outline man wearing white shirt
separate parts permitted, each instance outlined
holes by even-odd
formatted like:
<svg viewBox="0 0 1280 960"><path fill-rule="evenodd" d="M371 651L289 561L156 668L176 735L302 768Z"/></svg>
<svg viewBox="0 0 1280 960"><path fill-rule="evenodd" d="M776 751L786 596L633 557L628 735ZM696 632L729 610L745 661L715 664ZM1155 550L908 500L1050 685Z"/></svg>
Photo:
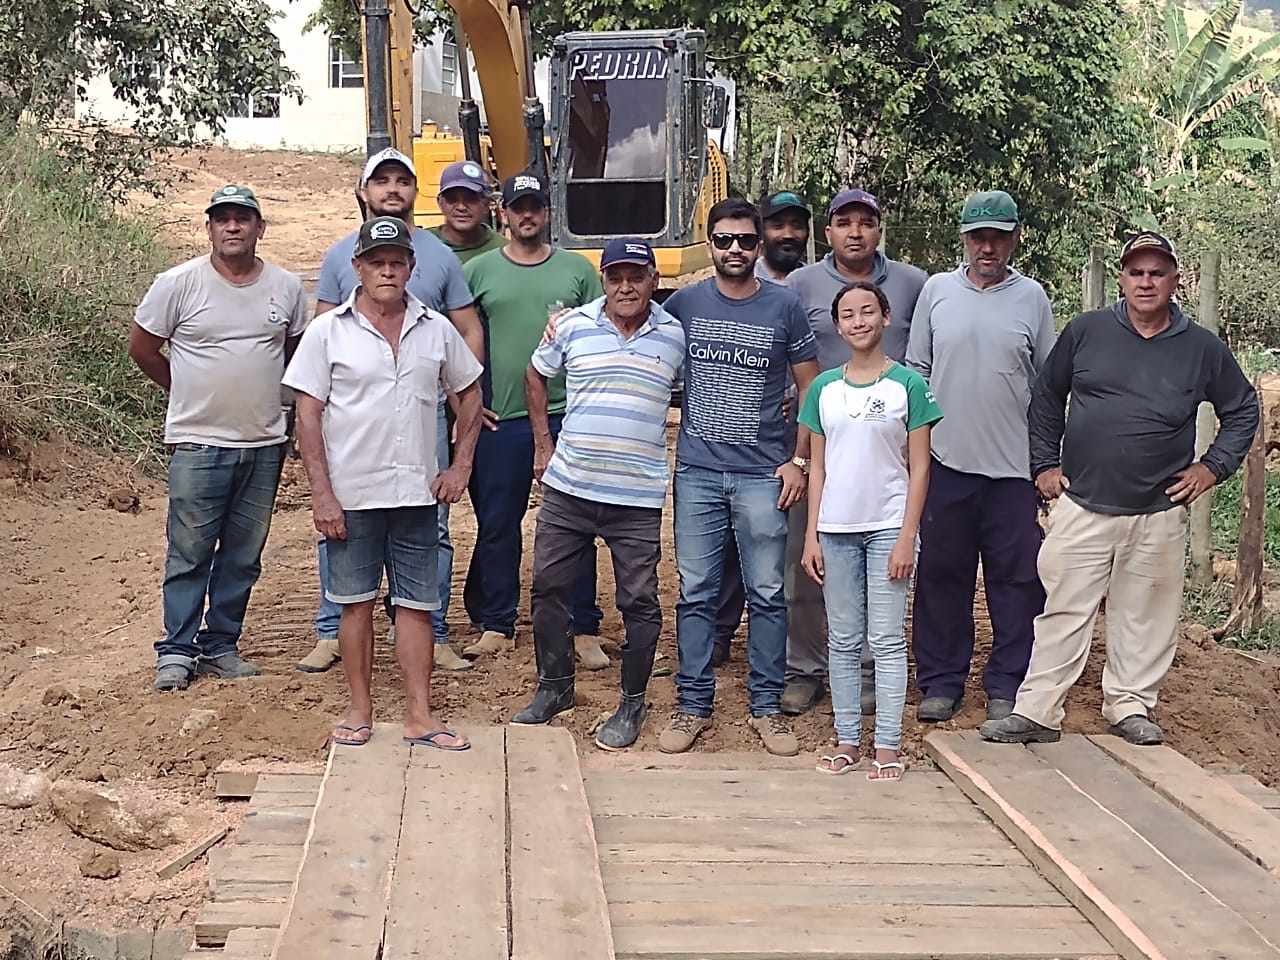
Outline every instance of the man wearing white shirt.
<svg viewBox="0 0 1280 960"><path fill-rule="evenodd" d="M345 302L309 325L283 381L296 391L299 445L311 484L314 523L328 543L330 573L326 598L343 606L338 641L351 695L351 704L332 734L334 742L355 746L366 744L374 729L370 684L372 660L372 610L386 567L391 602L397 609L397 652L406 684L405 741L446 750L465 750L471 745L432 716L429 701L434 642L429 613L441 607L436 572L437 502L456 503L468 485L480 423L479 363L446 317L429 309L405 289L414 265L413 240L403 220L381 216L363 224L351 260L360 283ZM458 435L453 465L440 472L436 452L437 407L442 387L458 395Z"/></svg>

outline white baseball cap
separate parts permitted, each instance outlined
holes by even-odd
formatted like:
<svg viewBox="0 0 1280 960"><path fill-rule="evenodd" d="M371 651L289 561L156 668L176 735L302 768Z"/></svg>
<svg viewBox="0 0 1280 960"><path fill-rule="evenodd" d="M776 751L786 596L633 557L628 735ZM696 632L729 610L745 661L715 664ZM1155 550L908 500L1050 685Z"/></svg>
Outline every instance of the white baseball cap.
<svg viewBox="0 0 1280 960"><path fill-rule="evenodd" d="M416 170L411 159L403 153L393 148L387 148L370 156L364 165L359 183L360 188L366 187L368 181L380 165L386 162L397 162L406 168L415 181L417 180Z"/></svg>

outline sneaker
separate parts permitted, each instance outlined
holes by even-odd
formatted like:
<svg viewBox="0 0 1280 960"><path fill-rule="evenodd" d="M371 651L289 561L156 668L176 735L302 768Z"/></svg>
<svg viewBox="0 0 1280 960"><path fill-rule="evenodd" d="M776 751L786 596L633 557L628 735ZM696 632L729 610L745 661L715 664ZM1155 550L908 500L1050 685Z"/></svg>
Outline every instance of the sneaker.
<svg viewBox="0 0 1280 960"><path fill-rule="evenodd" d="M1004 719L1012 714L1015 704L1013 700L1000 698L989 698L987 703L986 714L988 720L1000 720Z"/></svg>
<svg viewBox="0 0 1280 960"><path fill-rule="evenodd" d="M660 751L668 753L682 753L688 751L694 744L700 735L711 726L711 718L676 712L666 730L660 736L658 746Z"/></svg>
<svg viewBox="0 0 1280 960"><path fill-rule="evenodd" d="M436 643L434 647L434 654L433 669L455 672L470 670L473 666L472 662L458 655L448 643Z"/></svg>
<svg viewBox="0 0 1280 960"><path fill-rule="evenodd" d="M257 676L262 673L260 668L248 661L243 659L235 651L210 658L202 657L198 661L196 671L198 675L211 676L221 679L238 679Z"/></svg>
<svg viewBox="0 0 1280 960"><path fill-rule="evenodd" d="M1058 742L1062 736L1060 730L1046 727L1018 714L1011 714L1005 718L988 720L982 724L979 730L980 735L984 740L1000 743L1047 743Z"/></svg>
<svg viewBox="0 0 1280 960"><path fill-rule="evenodd" d="M478 639L464 649L463 656L469 659L476 659L482 656L491 655L506 651L514 650L515 646L514 637L508 637L499 631L485 630Z"/></svg>
<svg viewBox="0 0 1280 960"><path fill-rule="evenodd" d="M170 663L157 669L154 684L154 690L161 692L168 692L184 690L189 687L191 680L191 673L186 667L176 663Z"/></svg>
<svg viewBox="0 0 1280 960"><path fill-rule="evenodd" d="M758 733L768 753L780 756L796 756L799 752L799 743L791 729L789 721L780 713L758 717L750 717L747 724Z"/></svg>
<svg viewBox="0 0 1280 960"><path fill-rule="evenodd" d="M296 670L307 673L322 673L327 671L335 664L341 660L338 639L334 638L319 638L313 650L296 664Z"/></svg>
<svg viewBox="0 0 1280 960"><path fill-rule="evenodd" d="M1121 737L1131 744L1147 746L1158 745L1163 742L1163 731L1156 723L1140 713L1125 718L1110 727L1110 732Z"/></svg>
<svg viewBox="0 0 1280 960"><path fill-rule="evenodd" d="M950 720L955 714L959 708L962 698L955 698L936 696L931 696L923 699L917 707L917 719L922 722L935 723Z"/></svg>
<svg viewBox="0 0 1280 960"><path fill-rule="evenodd" d="M793 716L800 715L809 711L817 704L823 693L823 684L819 678L802 676L793 678L787 681L780 702L780 708L783 713Z"/></svg>
<svg viewBox="0 0 1280 960"><path fill-rule="evenodd" d="M601 650L598 636L584 635L574 637L574 643L576 658L584 669L594 671L608 668L610 664L609 657Z"/></svg>

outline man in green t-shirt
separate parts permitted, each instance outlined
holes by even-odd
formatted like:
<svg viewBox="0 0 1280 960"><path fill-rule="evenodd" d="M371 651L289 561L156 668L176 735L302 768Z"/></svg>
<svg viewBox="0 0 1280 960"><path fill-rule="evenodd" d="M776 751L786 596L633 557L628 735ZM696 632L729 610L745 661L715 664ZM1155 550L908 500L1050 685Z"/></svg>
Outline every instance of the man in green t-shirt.
<svg viewBox="0 0 1280 960"><path fill-rule="evenodd" d="M429 230L451 249L461 263L465 264L481 254L501 248L504 243L503 237L489 226L489 182L482 168L472 161L462 161L447 166L442 173L437 201L445 221L440 225Z"/></svg>
<svg viewBox="0 0 1280 960"><path fill-rule="evenodd" d="M511 239L501 248L476 256L463 268L485 328L487 365L482 380L486 425L476 449L470 491L478 532L463 597L471 622L481 626L482 637L463 652L471 658L513 647L522 549L521 522L528 507L533 477L533 441L524 392L525 374L552 312L585 304L604 295L596 268L582 255L553 247L543 240L549 214L548 190L540 178L527 171L507 179L501 197ZM595 550L585 553L573 597L572 628L582 638L598 633L601 614L595 603ZM559 377L547 381L549 421L553 437L558 436L565 407L565 378ZM585 667L608 665L596 642L578 643Z"/></svg>

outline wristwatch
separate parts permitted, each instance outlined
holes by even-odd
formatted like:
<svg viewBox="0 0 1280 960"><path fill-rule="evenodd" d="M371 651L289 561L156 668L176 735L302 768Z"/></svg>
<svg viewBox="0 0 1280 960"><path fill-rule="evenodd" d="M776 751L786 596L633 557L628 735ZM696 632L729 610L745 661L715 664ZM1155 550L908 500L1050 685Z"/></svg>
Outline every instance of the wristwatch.
<svg viewBox="0 0 1280 960"><path fill-rule="evenodd" d="M792 464L798 467L807 475L809 471L809 459L797 456L794 456L791 461Z"/></svg>

